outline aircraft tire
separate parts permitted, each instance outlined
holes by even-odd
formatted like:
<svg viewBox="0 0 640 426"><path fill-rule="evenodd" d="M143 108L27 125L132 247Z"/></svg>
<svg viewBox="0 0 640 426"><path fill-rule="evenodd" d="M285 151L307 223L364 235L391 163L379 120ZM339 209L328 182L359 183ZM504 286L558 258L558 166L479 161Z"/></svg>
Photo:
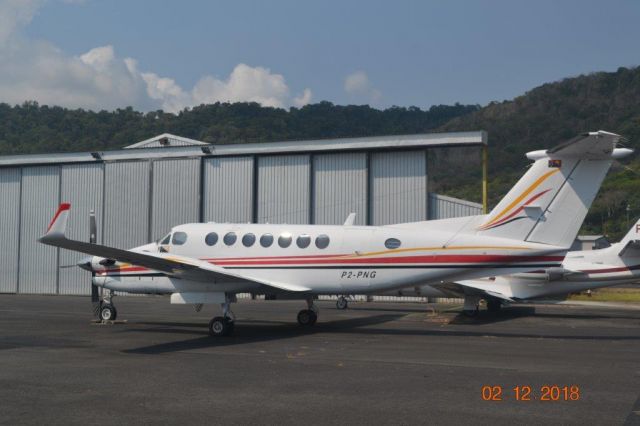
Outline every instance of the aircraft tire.
<svg viewBox="0 0 640 426"><path fill-rule="evenodd" d="M214 317L209 323L209 334L214 337L223 336L228 336L232 334L234 330L234 322L228 318L220 317Z"/></svg>
<svg viewBox="0 0 640 426"><path fill-rule="evenodd" d="M298 313L297 318L298 323L302 326L313 326L317 321L317 314L313 311L309 309L304 309L306 310L302 310Z"/></svg>
<svg viewBox="0 0 640 426"><path fill-rule="evenodd" d="M339 310L344 310L348 308L348 301L344 296L343 298L342 296L338 298L336 302L336 308Z"/></svg>
<svg viewBox="0 0 640 426"><path fill-rule="evenodd" d="M103 304L100 309L100 319L103 321L114 321L117 317L117 311L114 305L110 304Z"/></svg>

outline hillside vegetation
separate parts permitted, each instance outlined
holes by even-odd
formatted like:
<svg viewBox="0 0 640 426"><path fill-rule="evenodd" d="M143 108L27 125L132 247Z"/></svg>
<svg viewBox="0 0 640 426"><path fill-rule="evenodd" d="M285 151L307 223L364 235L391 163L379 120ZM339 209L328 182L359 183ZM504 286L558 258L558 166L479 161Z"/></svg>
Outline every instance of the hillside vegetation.
<svg viewBox="0 0 640 426"><path fill-rule="evenodd" d="M41 106L34 102L26 102L18 107L0 103L0 155L117 149L165 132L217 144L258 142L306 139L418 133L431 131L456 117L478 110L478 106L470 105L434 106L425 111L415 107L393 107L382 111L366 106L337 106L327 101L288 110L260 106L256 103L220 103L198 106L173 115L159 111L141 113L130 108L96 112L79 109L73 110L57 107Z"/></svg>
<svg viewBox="0 0 640 426"><path fill-rule="evenodd" d="M482 108L476 105L441 105L425 110L415 107L395 107L379 110L366 106L337 106L327 101L288 110L264 107L254 103L221 103L198 106L173 115L159 111L141 113L130 108L98 112L41 105L30 101L16 107L0 103L0 155L114 149L166 132L218 144L420 133L434 131L486 130L489 134L490 156L490 205L498 201L524 171L528 163L523 153L531 150L551 147L582 132L602 129L621 134L628 138L627 146L640 149L640 68L620 68L615 72L584 75L542 85L510 101L494 102ZM630 159L615 164L585 222L583 232L604 233L615 240L628 229L627 215L631 222L640 215L640 160L635 155ZM435 150L429 158L435 191L480 202L480 171L478 150L462 150Z"/></svg>
<svg viewBox="0 0 640 426"><path fill-rule="evenodd" d="M490 205L501 198L529 163L523 154L528 151L551 147L583 132L599 130L605 130L620 134L628 139L625 145L636 149L640 149L640 68L621 68L613 73L600 72L542 85L510 101L494 103L468 115L459 117L440 127L441 131L481 129L488 131L490 150ZM631 223L640 215L640 161L637 154L630 158L614 164L585 222L582 232L606 234L615 239L626 233L629 226L627 222L627 205L630 209L628 215ZM465 173L458 173L449 176L441 191L456 196L478 199L477 185L470 184L469 176L480 177L476 167Z"/></svg>

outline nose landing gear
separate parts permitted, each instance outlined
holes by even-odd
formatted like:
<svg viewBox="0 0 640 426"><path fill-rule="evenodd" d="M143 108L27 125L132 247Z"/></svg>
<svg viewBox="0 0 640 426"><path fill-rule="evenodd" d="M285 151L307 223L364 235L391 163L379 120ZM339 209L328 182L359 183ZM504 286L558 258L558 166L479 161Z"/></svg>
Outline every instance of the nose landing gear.
<svg viewBox="0 0 640 426"><path fill-rule="evenodd" d="M100 309L100 318L103 322L110 321L115 321L117 317L117 311L114 305L110 303L103 303Z"/></svg>
<svg viewBox="0 0 640 426"><path fill-rule="evenodd" d="M117 311L113 302L114 295L111 290L106 290L102 298L99 302L99 313L98 311L99 320L103 322L103 323L115 321L117 317Z"/></svg>

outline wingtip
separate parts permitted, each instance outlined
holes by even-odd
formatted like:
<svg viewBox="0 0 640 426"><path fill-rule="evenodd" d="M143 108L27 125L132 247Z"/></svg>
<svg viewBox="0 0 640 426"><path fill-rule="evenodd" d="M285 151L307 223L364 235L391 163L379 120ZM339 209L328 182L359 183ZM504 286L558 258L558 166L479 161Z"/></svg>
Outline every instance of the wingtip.
<svg viewBox="0 0 640 426"><path fill-rule="evenodd" d="M71 204L67 202L65 202L60 204L56 213L47 228L47 233L50 231L62 213L71 209Z"/></svg>

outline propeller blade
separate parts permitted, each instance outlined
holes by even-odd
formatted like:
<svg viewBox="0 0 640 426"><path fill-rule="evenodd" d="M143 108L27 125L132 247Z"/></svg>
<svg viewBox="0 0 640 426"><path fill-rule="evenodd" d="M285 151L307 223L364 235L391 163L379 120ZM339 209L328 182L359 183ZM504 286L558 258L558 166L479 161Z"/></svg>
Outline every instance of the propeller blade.
<svg viewBox="0 0 640 426"><path fill-rule="evenodd" d="M75 267L79 266L76 264L70 264L72 265L62 265L58 267L61 269L63 269Z"/></svg>
<svg viewBox="0 0 640 426"><path fill-rule="evenodd" d="M93 282L93 278L95 277L95 273L91 267L91 264L89 260L88 267L92 274L91 293L91 300L93 308L94 317L100 319L100 290ZM89 217L89 243L95 244L97 241L97 224L96 220L95 211L91 209Z"/></svg>
<svg viewBox="0 0 640 426"><path fill-rule="evenodd" d="M90 232L89 243L95 244L97 241L97 226L95 213L92 209L90 212L89 220Z"/></svg>

